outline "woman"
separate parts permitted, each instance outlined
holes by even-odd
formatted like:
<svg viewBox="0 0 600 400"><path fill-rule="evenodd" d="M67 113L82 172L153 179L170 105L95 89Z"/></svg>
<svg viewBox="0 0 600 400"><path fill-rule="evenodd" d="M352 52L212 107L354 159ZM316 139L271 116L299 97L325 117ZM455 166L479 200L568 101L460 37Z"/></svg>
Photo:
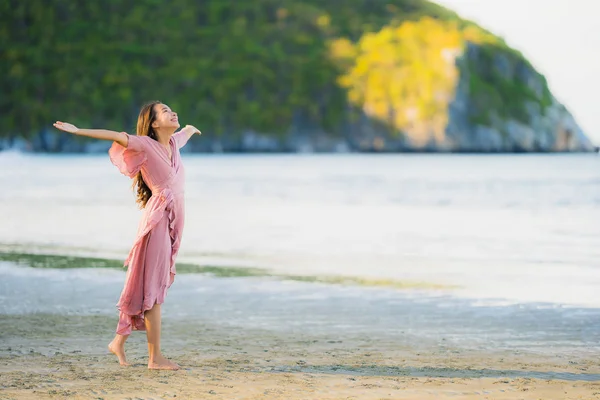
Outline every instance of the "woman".
<svg viewBox="0 0 600 400"><path fill-rule="evenodd" d="M110 160L124 174L134 179L134 189L137 193L137 201L144 210L135 242L125 262L128 268L124 287L117 305L120 315L115 337L108 346L109 350L117 356L121 365L128 365L125 354L124 345L132 330L146 330L149 355L148 368L176 370L180 367L166 358L160 352L161 308L168 289L173 282L175 274L175 260L179 248L184 222L184 171L179 151L193 134L202 132L190 125L175 133L179 126L177 114L161 102L155 101L142 106L137 123L137 136L121 132L97 129L80 129L71 124L58 121L53 125L58 129L75 134L114 142L109 151Z"/></svg>

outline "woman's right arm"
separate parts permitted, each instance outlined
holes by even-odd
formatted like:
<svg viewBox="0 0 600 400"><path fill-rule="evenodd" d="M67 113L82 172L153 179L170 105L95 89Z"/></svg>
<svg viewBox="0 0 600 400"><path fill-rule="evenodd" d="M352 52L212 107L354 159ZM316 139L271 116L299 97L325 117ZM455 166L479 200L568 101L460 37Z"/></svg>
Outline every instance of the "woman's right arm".
<svg viewBox="0 0 600 400"><path fill-rule="evenodd" d="M102 140L107 140L114 141L120 144L121 146L126 147L128 146L128 136L126 133L101 129L81 129L69 123L58 121L53 124L57 129L70 133L77 135L89 137Z"/></svg>

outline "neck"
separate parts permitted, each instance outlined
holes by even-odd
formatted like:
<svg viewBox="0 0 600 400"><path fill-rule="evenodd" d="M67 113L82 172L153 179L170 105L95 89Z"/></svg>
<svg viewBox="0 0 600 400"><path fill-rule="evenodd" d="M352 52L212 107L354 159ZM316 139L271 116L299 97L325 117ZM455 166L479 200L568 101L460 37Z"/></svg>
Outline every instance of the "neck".
<svg viewBox="0 0 600 400"><path fill-rule="evenodd" d="M174 132L169 131L157 130L156 132L155 130L157 137L157 141L163 145L166 146L170 143L169 142L170 138Z"/></svg>

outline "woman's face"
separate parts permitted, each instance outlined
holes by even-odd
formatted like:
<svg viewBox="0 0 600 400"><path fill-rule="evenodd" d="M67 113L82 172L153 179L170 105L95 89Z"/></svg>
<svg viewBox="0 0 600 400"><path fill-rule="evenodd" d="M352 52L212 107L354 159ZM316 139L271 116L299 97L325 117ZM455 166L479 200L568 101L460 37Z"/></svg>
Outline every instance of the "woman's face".
<svg viewBox="0 0 600 400"><path fill-rule="evenodd" d="M178 119L177 113L173 111L165 104L160 103L154 105L155 119L152 125L155 129L175 130L180 127Z"/></svg>

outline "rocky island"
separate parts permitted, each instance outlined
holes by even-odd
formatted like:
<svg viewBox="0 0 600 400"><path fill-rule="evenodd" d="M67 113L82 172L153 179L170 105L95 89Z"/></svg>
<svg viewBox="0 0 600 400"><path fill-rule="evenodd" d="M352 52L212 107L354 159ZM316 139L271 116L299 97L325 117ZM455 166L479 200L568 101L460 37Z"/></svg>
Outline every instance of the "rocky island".
<svg viewBox="0 0 600 400"><path fill-rule="evenodd" d="M0 4L1 40L9 45L2 53L0 133L0 149L17 148L28 151L63 152L106 151L106 144L85 141L55 132L50 125L58 119L89 127L133 131L138 109L146 100L159 99L179 112L181 120L200 127L207 135L190 146L190 151L205 152L527 152L594 151L594 147L565 106L551 94L545 78L520 54L491 32L441 6L424 0L347 0L343 2L312 0L201 1L174 0L157 15L153 0L141 0L134 3L106 2L65 3L58 0L41 1Z"/></svg>

